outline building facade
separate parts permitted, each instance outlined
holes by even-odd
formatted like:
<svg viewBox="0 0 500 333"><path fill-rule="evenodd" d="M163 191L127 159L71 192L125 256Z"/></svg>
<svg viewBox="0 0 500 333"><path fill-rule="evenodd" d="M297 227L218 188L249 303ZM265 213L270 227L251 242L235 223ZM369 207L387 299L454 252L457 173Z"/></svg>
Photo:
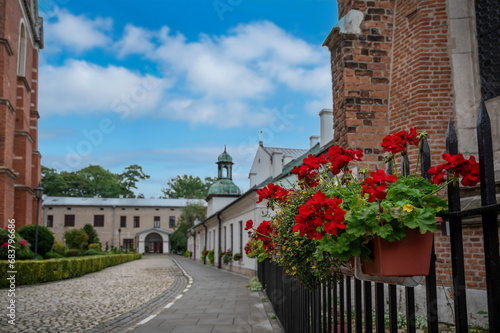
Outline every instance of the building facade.
<svg viewBox="0 0 500 333"><path fill-rule="evenodd" d="M41 165L41 155L38 149L38 62L39 52L43 47L43 20L38 15L38 0L0 0L0 226L5 227L9 219L16 219L16 229L26 224L34 224L36 217L36 202L33 189L40 183Z"/></svg>
<svg viewBox="0 0 500 333"><path fill-rule="evenodd" d="M56 240L65 243L64 234L67 230L83 228L85 224L91 224L97 232L103 249L120 246L124 249L133 249L141 253L170 253L170 236L173 232L184 207L190 203L204 203L203 201L192 199L141 199L119 198L85 198L63 197L51 197L45 196L43 203L43 225L48 227L55 234Z"/></svg>

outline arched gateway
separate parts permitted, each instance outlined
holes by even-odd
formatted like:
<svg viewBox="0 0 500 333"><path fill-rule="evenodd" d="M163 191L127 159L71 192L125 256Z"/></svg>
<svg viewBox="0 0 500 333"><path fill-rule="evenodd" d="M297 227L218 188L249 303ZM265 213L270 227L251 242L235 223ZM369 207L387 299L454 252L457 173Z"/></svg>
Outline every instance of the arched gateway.
<svg viewBox="0 0 500 333"><path fill-rule="evenodd" d="M137 232L138 245L138 249L140 253L150 254L157 253L170 253L170 236L172 232L170 231L158 228L151 228L138 233Z"/></svg>

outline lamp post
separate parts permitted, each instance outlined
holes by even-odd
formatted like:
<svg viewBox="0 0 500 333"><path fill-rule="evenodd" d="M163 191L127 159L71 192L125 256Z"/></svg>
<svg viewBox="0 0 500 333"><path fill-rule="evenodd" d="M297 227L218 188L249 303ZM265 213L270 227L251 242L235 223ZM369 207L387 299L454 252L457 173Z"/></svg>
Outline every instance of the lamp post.
<svg viewBox="0 0 500 333"><path fill-rule="evenodd" d="M119 253L121 253L121 228L118 229L119 235L119 243L118 245L119 249Z"/></svg>
<svg viewBox="0 0 500 333"><path fill-rule="evenodd" d="M44 190L41 186L41 184L39 184L34 190L36 199L37 199L36 221L35 238L34 257L35 260L37 260L37 255L38 239L38 235L39 215L39 207L40 201L42 198Z"/></svg>

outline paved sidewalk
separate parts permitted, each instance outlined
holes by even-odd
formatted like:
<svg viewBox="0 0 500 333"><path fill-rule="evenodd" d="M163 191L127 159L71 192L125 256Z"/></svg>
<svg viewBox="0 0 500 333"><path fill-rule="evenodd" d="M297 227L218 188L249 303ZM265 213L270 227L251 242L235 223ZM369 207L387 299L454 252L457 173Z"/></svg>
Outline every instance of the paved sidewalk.
<svg viewBox="0 0 500 333"><path fill-rule="evenodd" d="M186 332L190 333L203 332L219 333L230 332L249 332L270 333L274 332L263 305L259 293L250 291L245 286L250 279L244 276L225 271L178 257L173 257L193 280L175 302L166 306L168 307L135 329L133 333L169 333Z"/></svg>

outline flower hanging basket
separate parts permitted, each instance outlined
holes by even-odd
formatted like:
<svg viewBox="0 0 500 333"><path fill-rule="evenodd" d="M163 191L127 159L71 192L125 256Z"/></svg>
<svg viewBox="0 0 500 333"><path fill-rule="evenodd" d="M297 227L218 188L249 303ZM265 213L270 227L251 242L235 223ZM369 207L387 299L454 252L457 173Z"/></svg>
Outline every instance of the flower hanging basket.
<svg viewBox="0 0 500 333"><path fill-rule="evenodd" d="M366 261L362 261L363 269L364 274L387 277L390 276L407 277L412 276L427 276L429 272L432 248L433 240L433 233L429 232L421 234L418 229L407 229L407 236L398 241L390 242L377 236L372 240L373 250L373 262Z"/></svg>

